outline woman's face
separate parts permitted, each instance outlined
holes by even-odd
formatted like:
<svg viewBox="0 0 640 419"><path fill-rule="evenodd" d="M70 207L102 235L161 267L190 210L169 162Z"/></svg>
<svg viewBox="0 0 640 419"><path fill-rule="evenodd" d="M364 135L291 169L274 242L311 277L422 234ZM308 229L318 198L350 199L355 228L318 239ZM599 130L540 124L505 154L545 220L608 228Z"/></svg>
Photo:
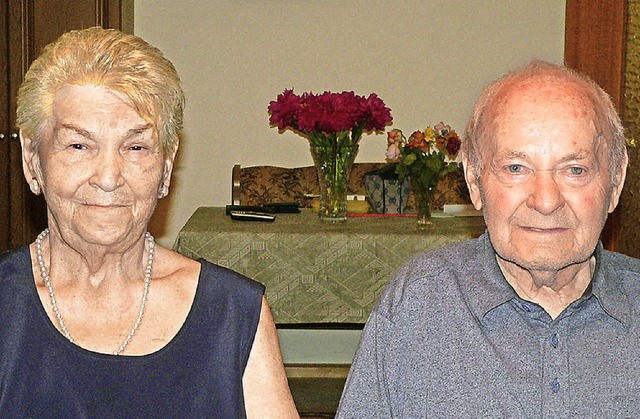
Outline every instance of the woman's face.
<svg viewBox="0 0 640 419"><path fill-rule="evenodd" d="M90 85L67 85L54 96L52 115L47 122L42 140L35 154L24 158L40 182L47 202L50 228L54 223L63 235L70 234L87 243L106 245L120 244L125 247L143 234L157 202L162 181L168 186L172 165L171 159L165 161L154 126L140 117L134 109L124 101L121 95L108 88Z"/></svg>

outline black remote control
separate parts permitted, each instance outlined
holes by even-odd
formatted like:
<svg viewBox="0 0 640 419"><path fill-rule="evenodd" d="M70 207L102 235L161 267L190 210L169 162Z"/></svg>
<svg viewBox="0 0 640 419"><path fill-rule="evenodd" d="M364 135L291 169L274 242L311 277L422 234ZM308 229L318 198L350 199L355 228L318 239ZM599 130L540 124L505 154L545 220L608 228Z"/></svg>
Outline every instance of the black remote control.
<svg viewBox="0 0 640 419"><path fill-rule="evenodd" d="M245 211L265 213L275 213L272 209L262 206L239 205L226 205L226 215L231 215L231 211Z"/></svg>
<svg viewBox="0 0 640 419"><path fill-rule="evenodd" d="M239 210L231 210L229 214L232 220L243 221L257 221L270 222L274 221L276 217L273 213L257 211Z"/></svg>

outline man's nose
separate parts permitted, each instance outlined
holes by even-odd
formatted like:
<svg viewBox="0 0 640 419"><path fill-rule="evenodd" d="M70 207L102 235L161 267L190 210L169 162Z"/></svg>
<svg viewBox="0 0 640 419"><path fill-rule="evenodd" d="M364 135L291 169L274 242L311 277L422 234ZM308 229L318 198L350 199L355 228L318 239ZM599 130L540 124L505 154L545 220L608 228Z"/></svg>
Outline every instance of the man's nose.
<svg viewBox="0 0 640 419"><path fill-rule="evenodd" d="M530 185L530 190L527 200L527 204L530 208L534 209L542 214L548 215L564 206L565 200L560 186L556 180L553 171L538 171L535 175Z"/></svg>

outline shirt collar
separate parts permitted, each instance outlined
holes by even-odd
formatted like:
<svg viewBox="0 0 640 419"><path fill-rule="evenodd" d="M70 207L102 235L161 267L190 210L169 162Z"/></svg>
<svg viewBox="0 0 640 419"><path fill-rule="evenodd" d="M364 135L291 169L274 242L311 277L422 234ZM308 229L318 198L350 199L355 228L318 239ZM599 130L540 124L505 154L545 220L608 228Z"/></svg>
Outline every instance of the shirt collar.
<svg viewBox="0 0 640 419"><path fill-rule="evenodd" d="M493 309L518 297L516 293L506 280L497 262L495 252L487 231L477 241L479 259L473 274L467 278L467 289L469 293L468 304L475 317L481 322L485 315ZM595 248L596 266L591 284L591 294L595 296L603 310L609 315L628 327L631 316L631 307L622 288L621 281L614 275L608 273L607 264L602 262L608 258L600 241Z"/></svg>
<svg viewBox="0 0 640 419"><path fill-rule="evenodd" d="M597 299L600 305L607 314L612 317L621 322L625 327L629 327L631 319L631 305L623 288L621 275L611 272L612 267L608 260L608 252L604 250L602 243L600 241L595 249L596 262L596 266L591 284L591 292Z"/></svg>
<svg viewBox="0 0 640 419"><path fill-rule="evenodd" d="M481 322L485 315L491 310L517 297L517 295L513 289L508 283L502 273L497 262L495 251L492 245L487 230L483 235L478 238L477 243L478 248L476 253L479 257L473 274L466 278L469 297L468 304L475 317Z"/></svg>

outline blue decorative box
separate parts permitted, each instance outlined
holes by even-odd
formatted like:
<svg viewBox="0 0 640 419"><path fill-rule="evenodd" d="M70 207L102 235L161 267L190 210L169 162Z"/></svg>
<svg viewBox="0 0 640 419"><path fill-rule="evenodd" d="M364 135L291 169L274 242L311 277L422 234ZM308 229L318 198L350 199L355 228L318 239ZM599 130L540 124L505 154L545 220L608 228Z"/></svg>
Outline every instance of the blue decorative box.
<svg viewBox="0 0 640 419"><path fill-rule="evenodd" d="M403 214L405 210L410 190L410 182L408 178L401 182L396 178L389 178L389 169L382 169L379 171L370 172L364 175L363 179L369 202L376 213L387 214Z"/></svg>

